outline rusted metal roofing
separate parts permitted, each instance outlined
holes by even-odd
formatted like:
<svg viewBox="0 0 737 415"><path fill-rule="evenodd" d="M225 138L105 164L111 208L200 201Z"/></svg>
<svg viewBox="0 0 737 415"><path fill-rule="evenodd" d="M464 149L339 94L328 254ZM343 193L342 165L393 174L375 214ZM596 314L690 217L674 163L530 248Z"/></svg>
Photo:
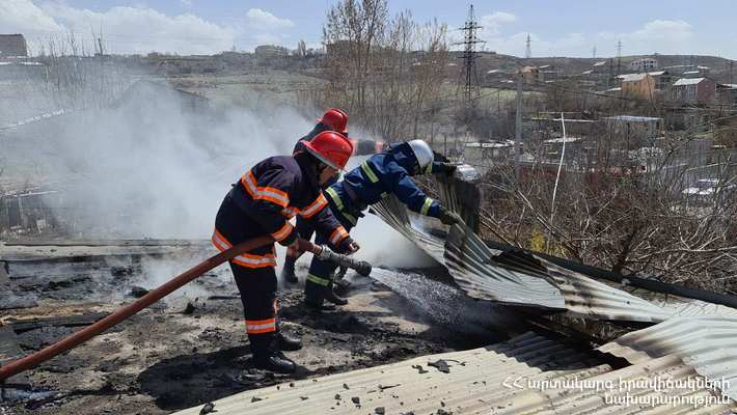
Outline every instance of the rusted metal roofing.
<svg viewBox="0 0 737 415"><path fill-rule="evenodd" d="M537 414L575 414L600 415L617 413L638 414L731 414L737 407L734 401L719 396L719 392L701 386L655 390L652 386L656 381L668 379L671 383L703 380L694 370L672 355L643 361L620 369L614 369L597 355L576 349L536 334L528 333L499 344L471 350L421 357L402 362L243 392L214 402L214 408L219 415L252 413L265 415L300 414L485 414L506 415ZM179 412L174 415L199 415L205 402L201 405Z"/></svg>
<svg viewBox="0 0 737 415"><path fill-rule="evenodd" d="M649 359L670 355L678 356L698 373L713 382L724 382L723 393L733 399L737 399L737 317L733 315L713 315L711 316L694 316L673 318L649 328L629 333L601 347L600 350L626 359L630 362L636 364Z"/></svg>

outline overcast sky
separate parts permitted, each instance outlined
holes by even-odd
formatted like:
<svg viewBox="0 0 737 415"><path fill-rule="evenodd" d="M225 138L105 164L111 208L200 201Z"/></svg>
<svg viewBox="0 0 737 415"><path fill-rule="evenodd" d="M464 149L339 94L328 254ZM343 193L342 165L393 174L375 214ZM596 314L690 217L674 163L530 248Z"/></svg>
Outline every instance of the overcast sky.
<svg viewBox="0 0 737 415"><path fill-rule="evenodd" d="M293 49L301 38L310 46L320 47L326 11L337 0L147 0L133 1L109 0L0 0L0 33L24 33L35 47L40 40L62 36L72 30L77 37L90 37L92 32L102 34L109 51L115 53L146 53L154 51L188 54L207 54L233 49L250 51L259 44L279 44ZM621 39L623 55L652 53L714 55L737 59L737 0L621 0L617 1L601 0L489 0L475 3L476 18L484 28L478 36L486 42L483 48L501 53L524 56L527 33L532 37L532 56L563 56L592 57L594 47L599 57L616 55L617 42ZM468 3L436 0L388 0L392 13L410 9L416 21L423 22L436 18L452 27L461 27L468 14Z"/></svg>

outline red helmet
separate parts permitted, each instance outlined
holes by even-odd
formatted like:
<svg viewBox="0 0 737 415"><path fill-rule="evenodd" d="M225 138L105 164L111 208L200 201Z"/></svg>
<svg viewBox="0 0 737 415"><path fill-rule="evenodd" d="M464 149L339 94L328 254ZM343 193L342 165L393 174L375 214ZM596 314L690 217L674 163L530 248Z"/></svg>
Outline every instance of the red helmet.
<svg viewBox="0 0 737 415"><path fill-rule="evenodd" d="M347 127L348 119L348 115L342 110L335 108L331 108L326 111L322 117L323 118L316 120L319 122L330 126L333 130L343 134L345 134L348 132Z"/></svg>
<svg viewBox="0 0 737 415"><path fill-rule="evenodd" d="M320 133L310 141L304 143L308 152L322 162L335 169L343 170L348 160L353 152L353 144L342 134L331 131L325 131Z"/></svg>

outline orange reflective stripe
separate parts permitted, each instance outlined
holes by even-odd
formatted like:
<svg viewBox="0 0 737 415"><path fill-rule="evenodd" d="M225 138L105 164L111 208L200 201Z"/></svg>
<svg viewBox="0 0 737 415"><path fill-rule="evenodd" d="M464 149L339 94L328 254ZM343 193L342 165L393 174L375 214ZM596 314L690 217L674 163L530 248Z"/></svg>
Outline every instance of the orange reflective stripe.
<svg viewBox="0 0 737 415"><path fill-rule="evenodd" d="M259 255L249 254L242 254L232 259L232 262L240 266L248 268L253 268L276 267L276 259L274 254Z"/></svg>
<svg viewBox="0 0 737 415"><path fill-rule="evenodd" d="M302 217L307 219L310 218L321 211L326 205L327 207L328 202L324 195L322 193L306 208L302 210L300 214Z"/></svg>
<svg viewBox="0 0 737 415"><path fill-rule="evenodd" d="M273 238L280 242L281 241L291 234L293 227L290 222L285 222L281 229L278 230L278 231L271 234Z"/></svg>
<svg viewBox="0 0 737 415"><path fill-rule="evenodd" d="M232 247L232 244L228 243L230 242L224 237L215 229L214 233L212 237L212 241L216 248L220 251L224 251Z"/></svg>
<svg viewBox="0 0 737 415"><path fill-rule="evenodd" d="M256 184L256 181L251 171L250 170L242 176L241 181L251 197L255 199L258 194L258 188Z"/></svg>
<svg viewBox="0 0 737 415"><path fill-rule="evenodd" d="M276 331L276 318L269 318L271 319L257 320L245 320L246 324L246 329L247 333L257 334L262 333L272 332Z"/></svg>
<svg viewBox="0 0 737 415"><path fill-rule="evenodd" d="M329 239L329 241L332 245L336 246L344 239L349 236L349 233L341 226L340 226L334 230Z"/></svg>
<svg viewBox="0 0 737 415"><path fill-rule="evenodd" d="M249 194L254 199L260 199L269 201L285 208L289 205L289 198L287 193L281 190L269 186L260 187L256 184L258 183L252 172L250 170L241 177L241 182Z"/></svg>
<svg viewBox="0 0 737 415"><path fill-rule="evenodd" d="M236 256L231 261L236 264L245 267L250 268L276 267L276 258L273 252L273 247L272 249L272 253L263 255L248 254L248 253ZM212 238L212 242L219 251L224 251L231 248L233 246L216 228Z"/></svg>
<svg viewBox="0 0 737 415"><path fill-rule="evenodd" d="M300 211L300 210L295 207L291 206L288 206L281 211L282 215L290 219L294 217L301 212Z"/></svg>

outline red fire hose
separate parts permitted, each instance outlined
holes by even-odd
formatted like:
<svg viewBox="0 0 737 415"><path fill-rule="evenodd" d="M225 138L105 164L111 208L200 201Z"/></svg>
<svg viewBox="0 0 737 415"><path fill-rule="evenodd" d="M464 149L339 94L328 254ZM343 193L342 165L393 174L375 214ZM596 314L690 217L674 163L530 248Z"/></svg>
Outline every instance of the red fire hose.
<svg viewBox="0 0 737 415"><path fill-rule="evenodd" d="M209 258L150 292L138 300L117 310L111 314L91 325L33 354L12 362L5 366L0 367L0 381L32 368L50 359L75 347L125 320L186 284L225 262L239 255L264 245L272 244L274 240L268 235L251 239ZM299 250L307 251L319 256L325 260L332 261L356 270L360 273L366 275L370 274L371 267L368 263L356 260L350 257L334 253L325 247L317 246L305 240L299 239Z"/></svg>

